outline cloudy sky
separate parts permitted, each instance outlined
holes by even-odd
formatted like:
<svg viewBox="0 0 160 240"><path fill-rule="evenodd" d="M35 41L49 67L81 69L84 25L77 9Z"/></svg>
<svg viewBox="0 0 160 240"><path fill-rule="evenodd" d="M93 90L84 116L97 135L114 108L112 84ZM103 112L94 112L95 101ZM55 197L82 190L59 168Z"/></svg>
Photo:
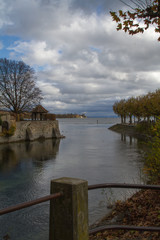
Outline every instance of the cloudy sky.
<svg viewBox="0 0 160 240"><path fill-rule="evenodd" d="M86 113L87 116L113 116L112 106L115 101L120 99L143 94L160 88L160 43L157 42L157 36L152 29L141 35L129 36L123 32L116 32L116 23L112 22L109 12L124 8L124 4L118 0L13 0L0 0L0 57L4 57L12 59L21 60L35 69L37 77L37 85L42 90L44 98L42 105L48 110L53 113Z"/></svg>

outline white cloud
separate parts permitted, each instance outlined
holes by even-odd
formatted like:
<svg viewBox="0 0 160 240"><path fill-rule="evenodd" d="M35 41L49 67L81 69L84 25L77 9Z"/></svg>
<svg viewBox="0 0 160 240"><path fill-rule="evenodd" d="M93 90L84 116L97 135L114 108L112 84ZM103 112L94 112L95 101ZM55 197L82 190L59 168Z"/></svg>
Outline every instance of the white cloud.
<svg viewBox="0 0 160 240"><path fill-rule="evenodd" d="M159 57L160 43L156 42L157 35L151 30L143 35L129 36L123 32L117 32L115 24L107 13L107 11L121 3L117 0L116 4L111 1L92 1L92 5L89 1L66 0L60 1L35 0L31 1L26 0L4 1L0 0L3 3L0 11L6 11L6 16L0 15L0 27L5 34L17 36L22 39L12 43L9 48L11 58L21 59L36 69L38 78L38 85L42 89L44 96L44 105L52 111L66 111L75 112L87 110L87 112L101 112L111 109L114 100L154 90L160 86L159 79L159 72L160 64Z"/></svg>
<svg viewBox="0 0 160 240"><path fill-rule="evenodd" d="M22 60L28 64L33 65L40 65L40 66L57 63L57 61L60 55L55 49L47 49L47 45L45 41L40 41L42 42L37 41L25 42L17 41L13 44L15 45L7 48L12 51L16 54L21 55Z"/></svg>

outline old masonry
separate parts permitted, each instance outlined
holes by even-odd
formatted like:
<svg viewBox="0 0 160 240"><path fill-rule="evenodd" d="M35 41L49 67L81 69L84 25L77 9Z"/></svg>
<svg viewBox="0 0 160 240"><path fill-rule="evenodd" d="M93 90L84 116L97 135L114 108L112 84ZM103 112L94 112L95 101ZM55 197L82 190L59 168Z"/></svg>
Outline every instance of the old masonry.
<svg viewBox="0 0 160 240"><path fill-rule="evenodd" d="M60 134L59 125L58 121L56 119L54 114L49 114L47 110L43 107L40 104L33 109L31 113L28 114L27 119L25 118L25 114L22 119L22 117L17 121L15 116L9 112L1 112L1 116L0 137L0 143L5 143L21 141L31 141L42 138L44 139L53 138L60 138L64 137Z"/></svg>

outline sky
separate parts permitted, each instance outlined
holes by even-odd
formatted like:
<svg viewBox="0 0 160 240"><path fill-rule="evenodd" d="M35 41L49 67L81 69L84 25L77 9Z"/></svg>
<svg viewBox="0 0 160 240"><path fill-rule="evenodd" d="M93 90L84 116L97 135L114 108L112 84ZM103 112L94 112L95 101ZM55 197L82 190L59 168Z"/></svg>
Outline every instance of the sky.
<svg viewBox="0 0 160 240"><path fill-rule="evenodd" d="M131 36L121 31L116 31L116 23L112 21L109 11L115 11L119 9L124 9L127 7L119 0L13 0L0 0L0 58L6 58L16 60L21 60L35 69L37 79L36 84L42 90L43 98L42 104L50 113L76 113L81 114L85 113L89 117L106 117L115 116L113 112L112 107L115 101L125 98L142 95L160 88L160 42L157 41L158 35L151 29L142 34Z"/></svg>

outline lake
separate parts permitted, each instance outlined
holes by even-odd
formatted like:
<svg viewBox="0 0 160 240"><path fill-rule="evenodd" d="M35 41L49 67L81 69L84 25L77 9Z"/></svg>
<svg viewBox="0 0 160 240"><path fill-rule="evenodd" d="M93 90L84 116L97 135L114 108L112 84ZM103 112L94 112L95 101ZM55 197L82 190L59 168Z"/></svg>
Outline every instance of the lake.
<svg viewBox="0 0 160 240"><path fill-rule="evenodd" d="M0 145L0 209L20 203L48 195L50 190L50 180L63 177L70 177L79 178L87 180L89 184L107 183L143 183L141 171L142 163L141 149L138 146L137 139L121 135L107 129L112 125L121 121L117 118L87 118L85 119L59 119L60 131L66 138L59 140L53 140L51 139L43 141L25 142L5 144ZM26 240L30 239L37 240L41 240L48 239L49 207L49 202L45 202L16 212L0 216L0 240L7 234L14 240ZM118 199L125 199L134 192L130 190L114 189L102 190L89 191L89 223L92 224L106 214L110 210L106 207Z"/></svg>

